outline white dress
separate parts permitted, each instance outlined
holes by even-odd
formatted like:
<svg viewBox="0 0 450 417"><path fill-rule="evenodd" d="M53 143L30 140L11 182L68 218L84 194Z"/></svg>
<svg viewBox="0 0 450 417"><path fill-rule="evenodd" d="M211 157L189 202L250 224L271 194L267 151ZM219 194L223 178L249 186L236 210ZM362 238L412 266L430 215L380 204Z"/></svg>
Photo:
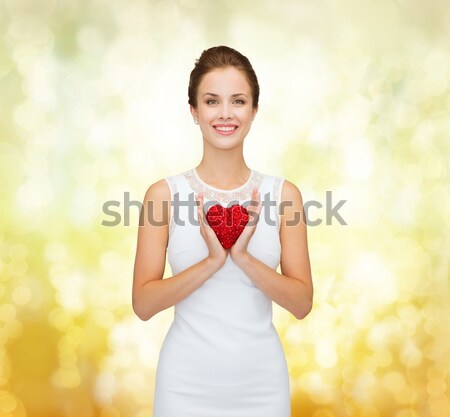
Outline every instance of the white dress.
<svg viewBox="0 0 450 417"><path fill-rule="evenodd" d="M188 296L174 306L174 319L163 342L157 365L154 396L153 417L290 417L290 390L288 369L284 351L272 320L272 302L247 276L232 260L229 254L224 266ZM167 250L168 260L174 276L208 256L207 246L200 233L194 195L204 192L205 212L210 200L225 206L251 201L251 192L255 185L259 190L263 204L257 226L248 246L249 252L274 270L279 266L281 250L278 209L284 178L265 175L253 169L245 185L233 190L220 190L203 182L194 168L166 178L171 191L172 203L177 199L185 204L172 205Z"/></svg>

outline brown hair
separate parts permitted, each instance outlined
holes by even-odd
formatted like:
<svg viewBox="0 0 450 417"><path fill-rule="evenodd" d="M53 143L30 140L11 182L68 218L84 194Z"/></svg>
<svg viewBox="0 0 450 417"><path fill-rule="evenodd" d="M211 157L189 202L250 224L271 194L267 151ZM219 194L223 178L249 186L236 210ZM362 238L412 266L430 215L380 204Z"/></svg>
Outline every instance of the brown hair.
<svg viewBox="0 0 450 417"><path fill-rule="evenodd" d="M203 51L199 59L197 59L193 70L191 71L188 90L189 104L197 109L197 96L199 84L204 76L209 72L213 70L229 67L234 67L243 73L249 83L252 97L252 107L255 109L258 105L260 91L257 78L249 59L234 49L226 46L216 46Z"/></svg>

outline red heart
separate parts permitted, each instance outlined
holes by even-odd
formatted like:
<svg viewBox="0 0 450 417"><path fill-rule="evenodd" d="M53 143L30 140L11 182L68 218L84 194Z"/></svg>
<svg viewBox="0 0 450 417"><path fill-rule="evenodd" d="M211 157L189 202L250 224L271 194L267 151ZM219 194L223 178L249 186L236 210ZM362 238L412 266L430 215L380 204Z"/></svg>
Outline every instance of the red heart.
<svg viewBox="0 0 450 417"><path fill-rule="evenodd" d="M206 218L209 224L216 234L220 242L225 249L229 249L236 241L244 229L249 219L248 211L242 206L238 204L235 204L230 207L224 207L218 204L214 205L215 206L210 207L206 215Z"/></svg>

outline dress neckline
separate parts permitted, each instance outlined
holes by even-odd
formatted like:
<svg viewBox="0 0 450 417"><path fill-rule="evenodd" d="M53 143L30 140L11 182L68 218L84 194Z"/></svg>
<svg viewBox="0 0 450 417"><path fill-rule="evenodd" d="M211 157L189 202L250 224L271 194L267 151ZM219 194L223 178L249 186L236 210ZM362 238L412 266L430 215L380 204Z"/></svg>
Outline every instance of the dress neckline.
<svg viewBox="0 0 450 417"><path fill-rule="evenodd" d="M248 178L244 184L239 187L231 189L224 189L218 188L208 184L202 180L198 173L196 168L194 167L192 171L196 179L206 188L222 193L231 193L242 190L243 189L247 187L248 185L252 180L254 176L255 171L254 170L250 168L250 174Z"/></svg>
<svg viewBox="0 0 450 417"><path fill-rule="evenodd" d="M244 201L250 198L252 194L252 190L256 188L258 189L263 180L264 175L258 171L251 169L250 177L248 179L243 185L237 188L229 190L223 190L212 186L204 182L199 176L194 167L183 173L185 179L192 190L196 193L203 193L205 199L218 202L225 204L236 201Z"/></svg>

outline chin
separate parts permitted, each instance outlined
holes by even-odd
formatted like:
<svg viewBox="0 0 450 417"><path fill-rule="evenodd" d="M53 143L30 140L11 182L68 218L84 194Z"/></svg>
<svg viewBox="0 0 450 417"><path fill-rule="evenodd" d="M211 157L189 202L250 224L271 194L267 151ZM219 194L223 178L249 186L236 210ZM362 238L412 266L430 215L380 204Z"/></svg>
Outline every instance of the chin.
<svg viewBox="0 0 450 417"><path fill-rule="evenodd" d="M230 149L239 146L244 142L242 141L234 141L229 143L223 144L225 143L218 143L216 140L214 143L215 148L216 147L222 149Z"/></svg>

